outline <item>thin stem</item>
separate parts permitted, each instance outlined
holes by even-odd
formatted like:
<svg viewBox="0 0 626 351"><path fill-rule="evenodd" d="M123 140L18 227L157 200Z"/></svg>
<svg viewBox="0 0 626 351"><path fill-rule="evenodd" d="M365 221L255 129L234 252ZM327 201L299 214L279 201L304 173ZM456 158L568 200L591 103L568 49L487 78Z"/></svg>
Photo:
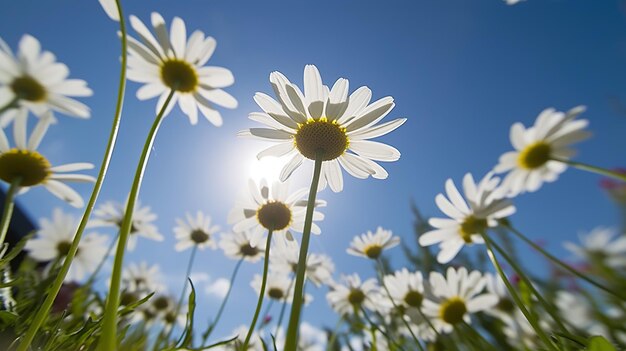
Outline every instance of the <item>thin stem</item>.
<svg viewBox="0 0 626 351"><path fill-rule="evenodd" d="M202 341L201 345L204 345L208 338L219 321L227 301L229 297L232 290L233 284L239 269L243 261L242 257L237 263L234 269L230 279L229 287L225 296L219 308L216 316L214 321L210 325L206 332L202 335Z"/></svg>
<svg viewBox="0 0 626 351"><path fill-rule="evenodd" d="M556 264L570 273L594 286L623 300L626 300L626 295L613 290L579 272L575 269L560 260L551 254L546 251L538 245L527 238L519 231L513 227L509 225L504 224L503 226L516 236L539 252L551 261Z"/></svg>
<svg viewBox="0 0 626 351"><path fill-rule="evenodd" d="M527 310L519 296L505 274L496 257L493 251L490 239L483 232L481 234L487 247L488 255L494 267L503 281L515 303L523 314L544 344L550 349L555 351L559 351L539 325L536 318Z"/></svg>
<svg viewBox="0 0 626 351"><path fill-rule="evenodd" d="M270 299L269 303L266 306L262 314L261 315L263 318L262 322L257 326L257 332L267 324L266 321L267 316L268 318L269 312L273 306L275 300L274 299Z"/></svg>
<svg viewBox="0 0 626 351"><path fill-rule="evenodd" d="M285 350L296 350L297 346L298 334L301 310L303 303L304 284L306 267L306 260L307 256L316 197L323 160L323 151L319 149L316 153L313 177L309 193L303 233L299 256L299 260L297 266L296 279L293 302L286 337Z"/></svg>
<svg viewBox="0 0 626 351"><path fill-rule="evenodd" d="M271 239L273 231L269 229L267 238L266 245L264 260L264 267L262 281L256 308L255 312L245 340L242 349L244 351L246 351L256 324L261 308L265 295L265 291L267 280L267 276L269 264L270 253Z"/></svg>
<svg viewBox="0 0 626 351"><path fill-rule="evenodd" d="M284 314L286 310L287 300L285 299L282 304L279 316L279 318L277 322L275 331L274 335L278 335L280 326L281 326L284 316ZM294 283L294 280L292 279L287 290L288 294L290 293Z"/></svg>
<svg viewBox="0 0 626 351"><path fill-rule="evenodd" d="M136 171L134 179L128 199L123 220L120 230L120 237L118 241L111 279L110 287L103 319L102 334L98 346L98 350L103 351L114 351L117 347L117 312L119 305L121 278L122 269L125 251L132 224L132 217L136 202L151 150L166 109L176 90L171 90L166 100L154 121L145 143Z"/></svg>
<svg viewBox="0 0 626 351"><path fill-rule="evenodd" d="M344 315L341 315L340 319L339 319L334 328L328 342L326 346L326 351L334 350L333 347L337 337L338 331L345 318Z"/></svg>
<svg viewBox="0 0 626 351"><path fill-rule="evenodd" d="M362 306L360 309L363 315L366 320L370 325L372 327L381 333L386 339L389 345L393 344L397 346L399 349L404 350L401 345L389 336L386 332L370 319L366 312L366 311Z"/></svg>
<svg viewBox="0 0 626 351"><path fill-rule="evenodd" d="M2 215L0 222L0 249L3 247L11 220L12 215L14 207L14 198L17 191L22 180L22 177L15 177L12 181L6 194Z"/></svg>
<svg viewBox="0 0 626 351"><path fill-rule="evenodd" d="M583 163L555 157L552 157L553 160L565 163L575 168L593 173L599 174L626 182L626 175L599 167Z"/></svg>

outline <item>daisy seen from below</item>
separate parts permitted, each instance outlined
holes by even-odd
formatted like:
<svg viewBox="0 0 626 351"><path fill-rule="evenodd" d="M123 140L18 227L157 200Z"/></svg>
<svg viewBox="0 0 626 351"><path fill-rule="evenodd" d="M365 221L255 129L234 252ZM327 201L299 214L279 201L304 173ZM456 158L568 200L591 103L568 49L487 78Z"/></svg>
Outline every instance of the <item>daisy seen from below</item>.
<svg viewBox="0 0 626 351"><path fill-rule="evenodd" d="M274 300L290 302L292 298L290 291L292 287L292 280L286 273L274 271L268 271L265 292L266 297ZM250 284L257 294L261 293L262 275L256 274Z"/></svg>
<svg viewBox="0 0 626 351"><path fill-rule="evenodd" d="M497 304L498 298L495 294L487 293L481 293L484 287L486 282L481 273L477 271L468 272L466 268L462 267L457 270L452 267L448 267L445 278L440 272L430 272L429 285L431 287L432 299L425 299L423 302L423 311L426 316L430 318L433 325L439 332L448 333L452 331L454 326L460 323L470 323L470 314L485 310L491 308Z"/></svg>
<svg viewBox="0 0 626 351"><path fill-rule="evenodd" d="M186 214L185 219L176 218L177 225L174 229L175 236L178 241L175 247L175 251L182 251L194 246L200 249L208 248L215 249L217 248L217 244L214 238L215 234L219 231L220 227L216 225L211 225L211 217L198 210L195 217L188 213Z"/></svg>
<svg viewBox="0 0 626 351"><path fill-rule="evenodd" d="M137 236L141 236L156 241L164 241L163 235L159 233L157 226L152 223L157 219L157 215L152 212L150 206L143 206L137 201L135 207L132 219L132 223L130 233L131 234L128 240L128 248L131 252L136 247L137 241ZM119 231L124 217L126 205L118 202L110 201L101 205L93 212L94 218L89 221L89 227L116 227Z"/></svg>
<svg viewBox="0 0 626 351"><path fill-rule="evenodd" d="M249 191L244 198L238 202L229 214L228 221L233 227L234 232L252 231L251 245L256 246L261 240L265 231L271 231L275 234L286 234L288 238L292 238L291 230L298 232L303 232L306 208L302 200L307 196L307 189L300 189L289 194L289 183L273 182L270 187L263 178L259 184L250 179L247 187ZM323 220L324 215L316 210L313 215L313 221ZM317 224L312 223L311 232L315 234L320 234L321 230ZM326 205L325 201L318 200L315 205L320 208Z"/></svg>
<svg viewBox="0 0 626 351"><path fill-rule="evenodd" d="M400 243L400 238L392 234L391 230L386 230L379 226L374 234L369 230L364 234L354 237L349 248L347 249L347 253L357 256L368 258L373 260L377 260L385 249L393 248Z"/></svg>
<svg viewBox="0 0 626 351"><path fill-rule="evenodd" d="M362 309L379 312L388 310L390 306L387 305L378 285L375 278L370 278L363 282L357 273L351 275L343 276L342 279L343 284L336 283L330 286L330 290L327 294L327 300L333 309L342 316L351 315L362 315Z"/></svg>
<svg viewBox="0 0 626 351"><path fill-rule="evenodd" d="M92 95L92 91L84 80L74 79L67 79L70 69L64 64L56 61L55 55L47 51L42 51L39 41L31 35L26 34L20 39L18 51L15 55L6 43L0 38L0 112L8 108L8 110L0 119L0 125L6 124L16 117L17 107L23 107L40 117L48 111L53 110L74 117L87 118L91 115L88 106L70 97L84 97Z"/></svg>
<svg viewBox="0 0 626 351"><path fill-rule="evenodd" d="M263 258L265 251L265 242L263 241L259 242L258 245L252 246L251 242L253 235L251 231L245 231L241 232L231 232L222 234L220 239L219 246L223 251L226 256L233 259L242 260L242 259L252 263L257 262Z"/></svg>
<svg viewBox="0 0 626 351"><path fill-rule="evenodd" d="M39 262L50 262L49 267L54 263L60 266L68 252L74 237L78 223L77 219L57 208L53 212L51 219L43 218L40 221L40 229L37 233L37 237L29 240L26 244L24 248L28 252L30 257ZM92 273L103 259L106 254L106 244L108 237L94 233L91 233L84 236L79 245L76 255L65 278L64 282L77 282L82 280L86 276Z"/></svg>
<svg viewBox="0 0 626 351"><path fill-rule="evenodd" d="M616 231L611 228L597 227L592 230L586 235L579 235L581 244L580 246L571 242L565 242L564 247L571 252L578 258L591 263L599 263L616 269L626 266L626 235L620 235L616 238Z"/></svg>
<svg viewBox="0 0 626 351"><path fill-rule="evenodd" d="M393 97L385 97L370 104L372 94L370 89L364 86L349 94L349 81L343 78L338 79L331 89L323 85L320 73L314 65L306 65L304 72L304 93L279 72L271 72L270 81L278 101L263 93L257 93L254 98L263 112L250 113L249 118L269 128L253 128L240 132L239 136L250 136L279 143L258 154L258 158L272 156L290 158L280 173L280 180L284 182L305 159L315 160L318 156L322 162L321 168L320 190L328 183L334 192L340 192L343 188L342 168L355 177L364 179L370 176L380 179L387 179L388 173L374 161L390 162L398 160L401 152L386 144L368 140L386 134L394 130L407 120L402 118L377 125L394 107Z"/></svg>
<svg viewBox="0 0 626 351"><path fill-rule="evenodd" d="M567 164L561 161L568 161L576 153L570 145L588 138L591 134L585 130L588 124L588 120L576 119L585 110L585 106L577 106L565 113L551 108L545 109L540 113L532 127L526 128L520 123L515 123L510 129L510 139L515 151L511 151L502 155L494 169L495 173L503 173L508 172L502 184L508 191L510 197L526 192L533 192L539 189L544 182L554 182L560 174L566 170Z"/></svg>
<svg viewBox="0 0 626 351"><path fill-rule="evenodd" d="M38 121L30 136L27 138L27 110L19 109L13 127L13 132L15 147L11 147L4 130L0 128L0 179L10 184L16 183L22 193L34 186L43 186L54 195L75 207L83 207L84 203L82 197L73 189L64 183L69 182L94 182L95 178L89 175L70 173L66 173L77 171L92 169L93 165L89 163L74 163L57 166L52 166L47 158L40 154L37 150L48 128L55 121L50 112L43 115Z"/></svg>
<svg viewBox="0 0 626 351"><path fill-rule="evenodd" d="M409 272L405 267L401 270L396 272L392 275L386 275L384 278L385 285L389 292L389 294L396 306L401 306L407 309L412 308L420 308L424 299L425 294L423 277L421 272Z"/></svg>
<svg viewBox="0 0 626 351"><path fill-rule="evenodd" d="M205 37L203 32L196 30L188 38L184 20L174 16L169 33L164 19L159 13L153 12L151 16L151 22L156 38L141 20L134 16L130 16L130 24L137 34L139 39L128 37L129 52L128 63L128 78L133 81L144 84L136 93L138 100L146 100L159 96L155 111L160 111L168 98L172 94L170 102L165 111L166 116L177 102L183 113L187 115L192 124L196 124L198 119L198 110L210 122L216 126L222 126L222 118L219 112L215 110L215 104L227 108L237 108L237 100L221 89L234 84L234 78L229 69L213 66L204 66L215 51L216 42L213 37Z"/></svg>
<svg viewBox="0 0 626 351"><path fill-rule="evenodd" d="M451 179L447 180L445 185L447 197L441 193L436 196L436 202L440 210L451 218L431 218L428 223L435 229L420 236L419 241L420 246L430 246L438 243L441 250L437 256L438 263L449 263L464 246L483 242L482 236L488 228L498 226L497 220L505 218L515 213L515 208L509 200L504 198L506 189L498 186L501 180L490 172L477 184L470 172L463 177L463 189L465 197L463 197Z"/></svg>
<svg viewBox="0 0 626 351"><path fill-rule="evenodd" d="M283 236L275 237L271 253L270 266L272 270L283 272L287 274L296 273L299 256L300 247L296 240L289 240ZM326 255L313 253L308 253L306 263L306 278L318 287L324 284L328 284L330 281L335 268L331 258Z"/></svg>
<svg viewBox="0 0 626 351"><path fill-rule="evenodd" d="M141 294L141 296L136 296L138 300L146 296L150 293L162 290L164 289L163 278L160 268L158 264L150 265L147 262L143 261L138 264L132 262L126 266L122 273L122 286L124 287L122 290L132 294Z"/></svg>

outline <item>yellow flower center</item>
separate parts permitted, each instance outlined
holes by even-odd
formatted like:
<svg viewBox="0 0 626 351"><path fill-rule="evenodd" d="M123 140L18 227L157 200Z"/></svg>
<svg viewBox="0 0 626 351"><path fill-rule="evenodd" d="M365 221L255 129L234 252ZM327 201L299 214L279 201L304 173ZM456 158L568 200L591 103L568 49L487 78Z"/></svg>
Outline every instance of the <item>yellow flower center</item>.
<svg viewBox="0 0 626 351"><path fill-rule="evenodd" d="M473 216L469 216L461 223L460 234L464 241L469 244L473 242L471 237L473 234L477 234L481 233L485 231L487 227L487 219L477 218Z"/></svg>
<svg viewBox="0 0 626 351"><path fill-rule="evenodd" d="M284 203L276 201L270 201L260 207L257 211L257 218L260 224L265 228L269 230L282 230L288 227L291 222L291 211Z"/></svg>
<svg viewBox="0 0 626 351"><path fill-rule="evenodd" d="M351 289L348 298L349 303L357 308L364 302L365 298L365 294L359 289L354 288L356 289Z"/></svg>
<svg viewBox="0 0 626 351"><path fill-rule="evenodd" d="M521 168L528 169L532 170L540 167L550 160L551 150L551 146L547 143L542 141L530 145L520 152L518 158L518 163Z"/></svg>
<svg viewBox="0 0 626 351"><path fill-rule="evenodd" d="M10 86L11 88L18 99L26 100L33 102L37 102L45 100L47 95L46 89L36 80L29 76L25 76L14 79Z"/></svg>
<svg viewBox="0 0 626 351"><path fill-rule="evenodd" d="M259 253L259 249L255 248L257 247L253 247L248 243L246 243L240 246L240 253L244 256L255 256Z"/></svg>
<svg viewBox="0 0 626 351"><path fill-rule="evenodd" d="M367 246L364 250L363 250L366 256L371 259L377 259L381 254L383 250L383 248L379 245L375 244Z"/></svg>
<svg viewBox="0 0 626 351"><path fill-rule="evenodd" d="M51 166L48 160L36 151L25 150L14 148L4 153L0 154L0 179L8 183L12 183L12 181L18 177L21 177L20 186L33 186L44 182L51 173L50 168Z"/></svg>
<svg viewBox="0 0 626 351"><path fill-rule="evenodd" d="M202 230L200 229L196 229L191 232L190 237L193 242L197 244L200 244L205 242L209 240L209 235Z"/></svg>
<svg viewBox="0 0 626 351"><path fill-rule="evenodd" d="M441 319L447 323L452 324L457 324L463 321L463 317L467 312L467 307L464 300L459 297L454 297L449 299L442 303L439 311Z"/></svg>
<svg viewBox="0 0 626 351"><path fill-rule="evenodd" d="M423 300L423 296L420 292L411 290L407 293L404 298L404 302L409 306L412 307L416 307L416 308L421 306Z"/></svg>
<svg viewBox="0 0 626 351"><path fill-rule="evenodd" d="M283 290L279 288L270 288L268 291L268 296L273 299L279 300L283 298L284 296Z"/></svg>
<svg viewBox="0 0 626 351"><path fill-rule="evenodd" d="M299 152L305 157L309 159L315 160L316 154L320 150L323 154L323 161L333 160L341 155L348 149L349 141L346 133L346 129L341 127L336 121L330 122L323 117L318 120L310 120L305 123L300 125L295 135L294 140L295 145Z"/></svg>
<svg viewBox="0 0 626 351"><path fill-rule="evenodd" d="M195 68L186 61L174 59L171 59L162 63L161 70L161 79L166 86L174 90L185 93L194 92L198 85L199 81Z"/></svg>

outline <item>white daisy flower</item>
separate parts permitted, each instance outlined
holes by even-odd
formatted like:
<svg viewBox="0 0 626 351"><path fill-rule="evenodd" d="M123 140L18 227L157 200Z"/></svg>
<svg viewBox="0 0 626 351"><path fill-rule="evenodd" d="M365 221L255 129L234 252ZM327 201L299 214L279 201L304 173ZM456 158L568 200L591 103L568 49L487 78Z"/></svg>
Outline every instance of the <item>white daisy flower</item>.
<svg viewBox="0 0 626 351"><path fill-rule="evenodd" d="M498 186L500 178L494 177L491 171L477 185L471 174L467 173L463 180L463 187L465 199L460 193L452 180L448 179L445 184L447 196L439 193L436 197L436 202L440 210L451 218L431 218L428 223L436 229L420 235L419 242L421 246L428 246L439 243L440 251L437 256L438 263L449 263L465 245L470 245L476 243L484 243L480 233L484 233L487 228L498 226L497 220L507 217L515 213L515 208L508 199L503 199L506 190Z"/></svg>
<svg viewBox="0 0 626 351"><path fill-rule="evenodd" d="M357 273L341 277L344 284L336 284L331 286L331 290L327 293L327 299L332 308L340 315L353 315L351 314L361 315L363 308L368 310L381 312L388 310L390 306L386 302L375 279L372 278L362 282Z"/></svg>
<svg viewBox="0 0 626 351"><path fill-rule="evenodd" d="M515 123L510 129L510 139L515 151L507 152L500 157L499 164L495 166L494 171L500 173L508 172L502 184L508 191L511 197L527 191L533 192L539 189L544 182L553 182L558 178L559 174L565 171L568 165L555 159L569 160L576 152L568 146L588 138L591 134L584 129L588 124L588 120L574 120L579 115L586 110L584 106L577 106L566 113L560 112L552 108L546 109L540 113L532 127L526 128L520 123Z"/></svg>
<svg viewBox="0 0 626 351"><path fill-rule="evenodd" d="M161 109L171 91L175 92L165 112L166 116L177 102L184 114L186 114L192 124L196 124L198 119L198 109L207 120L216 126L222 125L222 118L219 112L215 110L214 104L227 108L237 108L237 100L221 89L233 84L234 78L231 72L225 68L205 65L215 51L216 43L214 37L205 37L203 32L196 30L188 38L184 21L178 17L174 17L169 34L163 17L154 11L151 16L151 23L156 35L156 39L140 19L130 15L130 23L140 40L129 37L128 78L133 81L146 84L137 91L137 99L144 100L160 96L156 106L157 112Z"/></svg>
<svg viewBox="0 0 626 351"><path fill-rule="evenodd" d="M156 264L149 266L147 262L143 261L138 264L132 263L125 267L122 273L122 281L123 291L130 293L141 294L141 296L134 296L137 300L142 298L153 292L165 289L165 285L163 283L163 277L158 264ZM124 299L122 295L122 303Z"/></svg>
<svg viewBox="0 0 626 351"><path fill-rule="evenodd" d="M233 231L238 232L250 230L253 235L251 239L252 246L256 246L261 240L266 231L272 230L274 234L286 234L288 238L292 237L290 231L303 232L306 210L306 201L304 201L308 191L303 188L289 194L288 189L288 183L274 182L270 188L264 179L259 184L249 179L249 191L245 199L239 201L231 211L228 217L228 222L233 225ZM313 221L323 220L324 215L314 210ZM312 223L311 232L315 234L320 234L321 230L317 224ZM326 205L325 201L318 200L315 207L322 207Z"/></svg>
<svg viewBox="0 0 626 351"><path fill-rule="evenodd" d="M505 284L499 276L487 272L484 277L486 282L486 288L487 292L497 296L498 298L498 303L492 308L486 309L484 312L493 316L509 324L513 323L512 319L515 319L515 312L521 312L509 294Z"/></svg>
<svg viewBox="0 0 626 351"><path fill-rule="evenodd" d="M384 278L384 282L390 296L394 300L395 305L407 308L420 308L425 295L423 278L421 272L409 272L405 267L401 270L396 272L392 275L386 275Z"/></svg>
<svg viewBox="0 0 626 351"><path fill-rule="evenodd" d="M52 219L42 218L40 221L40 229L37 233L37 237L30 240L26 243L25 248L33 259L40 262L51 262L59 259L61 265L69 250L76 233L79 223L77 219L57 208L53 210ZM85 235L80 241L77 252L73 260L67 275L64 280L66 282L77 282L82 280L86 276L92 273L104 258L107 252L107 237L94 233L90 233Z"/></svg>
<svg viewBox="0 0 626 351"><path fill-rule="evenodd" d="M400 238L396 236L394 237L391 230L386 230L379 226L374 234L369 230L364 234L354 237L349 248L347 249L347 253L351 254L351 255L363 257L375 260L379 258L383 251L383 250L395 247L400 243Z"/></svg>
<svg viewBox="0 0 626 351"><path fill-rule="evenodd" d="M449 333L453 330L453 326L463 322L470 323L470 314L485 310L491 308L497 304L499 298L494 294L481 292L485 286L486 282L481 273L477 271L472 271L469 275L466 268L462 267L457 270L452 267L448 267L446 278L440 272L430 272L429 282L433 300L427 299L423 300L423 311L426 316L430 318L433 325L440 333Z"/></svg>
<svg viewBox="0 0 626 351"><path fill-rule="evenodd" d="M116 1L114 0L99 0L99 2L102 7L106 13L111 19L115 21L119 21L120 20Z"/></svg>
<svg viewBox="0 0 626 351"><path fill-rule="evenodd" d="M194 246L196 246L200 249L208 248L216 249L217 245L214 239L214 235L219 231L220 227L216 225L211 225L211 217L199 211L197 211L195 218L187 212L185 220L178 218L176 220L177 225L174 229L175 236L178 241L175 247L175 251L182 251Z"/></svg>
<svg viewBox="0 0 626 351"><path fill-rule="evenodd" d="M380 179L387 179L388 173L374 161L397 161L401 155L397 149L385 144L368 140L392 132L407 120L403 118L376 125L394 108L393 98L386 97L369 104L372 94L370 89L363 86L348 96L349 85L348 80L341 78L337 80L331 89L323 85L319 71L314 65L306 65L304 72L304 93L279 72L271 72L270 81L279 102L264 93L257 93L254 98L264 112L250 113L249 118L265 125L270 128L253 128L240 132L239 136L250 136L279 143L258 154L258 159L267 156L285 157L289 159L280 173L280 180L285 181L295 169L299 167L305 158L315 160L317 151L321 151L323 160L319 186L322 190L328 183L334 192L340 192L343 187L342 167L353 176L364 179L370 176Z"/></svg>
<svg viewBox="0 0 626 351"><path fill-rule="evenodd" d="M288 275L283 272L269 271L267 275L267 278L265 290L265 297L283 302L291 303L293 297L291 292L292 286L292 280ZM256 291L257 295L260 293L262 282L262 275L256 274L250 284L252 288Z"/></svg>
<svg viewBox="0 0 626 351"><path fill-rule="evenodd" d="M130 234L127 245L129 252L135 249L137 241L137 236L141 236L156 241L163 241L164 237L159 232L157 227L152 223L157 219L157 215L151 212L151 208L148 206L142 207L138 200L135 204L135 209L133 213ZM114 227L120 229L125 213L126 205L118 202L109 201L98 207L94 212L94 218L89 221L89 227Z"/></svg>
<svg viewBox="0 0 626 351"><path fill-rule="evenodd" d="M591 262L599 262L613 268L620 268L626 266L626 235L621 235L615 239L616 232L613 228L597 227L586 235L579 236L582 245L577 245L571 242L565 242L564 247L579 258Z"/></svg>
<svg viewBox="0 0 626 351"><path fill-rule="evenodd" d="M251 242L253 234L249 231L245 231L243 232L234 232L222 234L220 239L219 246L227 257L238 260L243 259L252 263L257 262L264 257L265 247L265 242L261 241L258 245L252 246Z"/></svg>
<svg viewBox="0 0 626 351"><path fill-rule="evenodd" d="M91 115L88 107L80 102L69 97L83 97L92 95L92 91L84 80L68 79L69 69L65 64L56 61L55 55L50 52L41 50L41 45L37 39L27 34L22 37L19 43L19 51L15 55L4 41L0 40L0 108L10 105L17 107L25 107L39 117L51 109L73 117L87 118ZM1 117L1 124L5 125L16 116L17 109L11 109Z"/></svg>
<svg viewBox="0 0 626 351"><path fill-rule="evenodd" d="M152 297L147 303L151 309L166 327L168 329L176 325L180 326L184 326L186 322L186 305L183 304L179 309L177 306L177 300L173 297L167 294L161 294Z"/></svg>
<svg viewBox="0 0 626 351"><path fill-rule="evenodd" d="M10 184L19 177L20 179L19 186L22 193L33 187L41 185L54 195L75 207L82 207L84 202L81 196L74 190L65 184L65 182L95 182L95 177L81 174L67 174L69 172L92 169L93 165L89 163L73 163L53 167L47 158L40 154L37 149L49 126L54 121L50 111L41 117L30 135L27 139L27 110L19 109L13 128L15 147L11 147L4 130L0 129L0 179Z"/></svg>
<svg viewBox="0 0 626 351"><path fill-rule="evenodd" d="M271 253L270 266L272 270L283 272L287 274L296 273L298 264L300 247L296 240L289 240L283 236L275 237ZM308 253L305 272L306 278L318 287L329 282L335 267L330 257L322 254Z"/></svg>

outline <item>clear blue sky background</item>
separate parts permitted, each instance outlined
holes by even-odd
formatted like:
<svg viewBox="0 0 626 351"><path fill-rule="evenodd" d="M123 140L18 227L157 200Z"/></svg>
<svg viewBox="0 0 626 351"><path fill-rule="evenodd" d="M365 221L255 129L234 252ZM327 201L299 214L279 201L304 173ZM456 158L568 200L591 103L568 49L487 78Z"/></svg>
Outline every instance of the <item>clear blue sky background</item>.
<svg viewBox="0 0 626 351"><path fill-rule="evenodd" d="M623 1L531 0L511 7L498 0L418 1L200 1L125 1L126 12L148 21L151 10L161 12L169 23L174 15L184 18L189 33L197 28L216 38L219 46L209 64L227 67L235 74L236 84L227 90L240 101L237 110L222 110L224 126L217 129L204 120L194 127L177 108L162 124L139 198L159 215L158 225L167 239L163 244L141 240L138 250L127 256L127 262L143 260L160 264L174 293L179 292L189 251L181 254L173 251L173 220L188 211L204 210L227 230L226 216L238 192L245 186L255 154L269 144L235 137L237 131L257 125L246 117L258 109L252 98L256 91L270 93L269 73L277 69L301 86L304 64L317 64L327 85L341 76L350 79L351 91L362 85L370 86L375 98L392 95L397 105L388 118L408 117L406 125L381 139L403 152L400 161L385 165L391 176L386 180L358 180L347 176L343 192L336 194L326 190L318 196L328 201L322 235L313 239L311 250L333 256L339 273L358 272L371 277L370 263L344 253L354 235L383 226L412 242L411 198L426 215L440 215L433 200L449 176L458 182L467 171L480 177L495 165L500 154L511 149L508 137L510 125L519 120L529 126L542 109L553 106L562 111L583 103L595 137L578 145L579 160L607 167L626 165L626 111L613 103L619 99L626 104L626 17ZM85 161L100 163L114 108L119 62L117 27L98 6L97 1L71 0L49 1L4 1L0 15L0 34L14 49L22 34L31 33L71 69L71 77L86 79L96 95L83 100L92 107L92 119L83 121L60 116L60 123L50 130L40 149L54 164ZM618 211L597 185L600 177L570 169L555 183L544 186L538 193L522 196L515 200L519 212L512 219L530 237L547 241L549 249L567 257L560 242L575 239L577 232L601 225L619 225ZM129 82L120 136L111 168L100 199L122 201L126 196L140 150L154 114L155 100L140 102L133 97L139 85ZM220 333L249 322L255 298L249 283L253 274L261 271L261 264L243 266ZM18 199L34 218L49 216L54 206L80 214L43 190L32 191ZM206 272L214 279L228 276L235 262L225 259L220 251L204 251L198 257L194 272ZM316 298L304 317L316 325L334 325L335 317L326 303L324 290L313 291ZM200 297L201 319L220 302L204 294ZM545 266L534 253L526 251L524 264L536 270ZM299 169L295 183L306 187L311 168ZM403 264L399 249L393 249L393 264L398 267ZM78 188L86 199L91 187L79 184Z"/></svg>

